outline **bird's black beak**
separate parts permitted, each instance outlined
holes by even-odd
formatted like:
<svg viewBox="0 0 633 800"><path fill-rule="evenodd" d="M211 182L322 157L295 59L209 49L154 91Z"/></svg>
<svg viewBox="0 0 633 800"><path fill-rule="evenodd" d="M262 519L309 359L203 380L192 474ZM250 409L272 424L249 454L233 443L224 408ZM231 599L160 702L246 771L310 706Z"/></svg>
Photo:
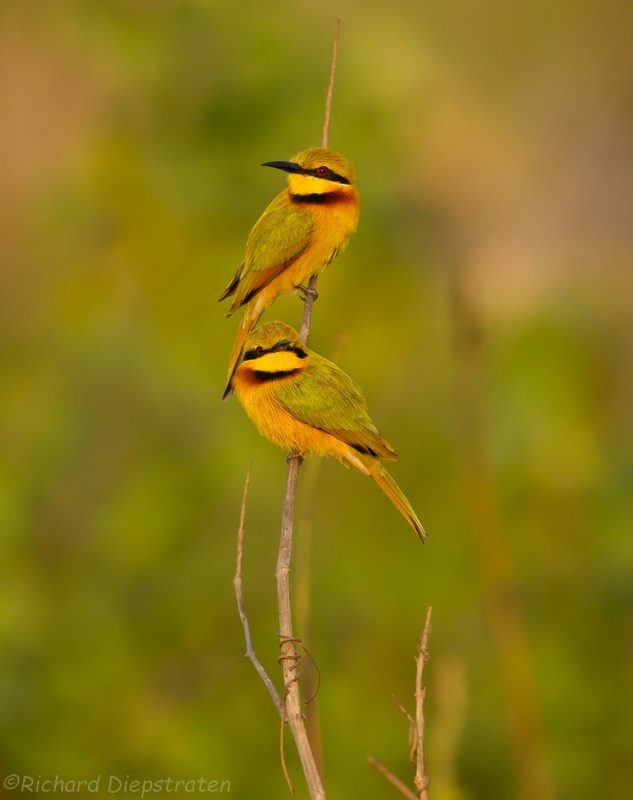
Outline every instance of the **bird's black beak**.
<svg viewBox="0 0 633 800"><path fill-rule="evenodd" d="M271 161L262 163L261 166L271 167L275 168L291 173L301 173L304 171L302 167L296 163L291 161Z"/></svg>

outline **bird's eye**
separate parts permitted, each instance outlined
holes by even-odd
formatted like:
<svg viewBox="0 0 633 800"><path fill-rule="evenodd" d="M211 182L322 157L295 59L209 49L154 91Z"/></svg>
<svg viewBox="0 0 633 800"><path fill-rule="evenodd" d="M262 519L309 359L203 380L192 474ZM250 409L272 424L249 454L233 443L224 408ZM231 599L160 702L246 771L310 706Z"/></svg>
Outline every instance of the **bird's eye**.
<svg viewBox="0 0 633 800"><path fill-rule="evenodd" d="M321 177L325 177L329 176L330 172L329 168L326 166L319 166L315 171L317 176Z"/></svg>
<svg viewBox="0 0 633 800"><path fill-rule="evenodd" d="M243 356L243 361L253 360L258 358L264 355L266 351L262 346L258 346L245 352Z"/></svg>

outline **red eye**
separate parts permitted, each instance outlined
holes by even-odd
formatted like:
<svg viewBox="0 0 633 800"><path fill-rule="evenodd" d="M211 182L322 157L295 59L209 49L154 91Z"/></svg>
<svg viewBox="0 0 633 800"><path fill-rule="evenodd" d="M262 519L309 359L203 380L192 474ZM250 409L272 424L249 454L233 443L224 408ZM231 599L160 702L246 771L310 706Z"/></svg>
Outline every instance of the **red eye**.
<svg viewBox="0 0 633 800"><path fill-rule="evenodd" d="M329 175L330 171L328 167L324 166L321 166L316 169L316 174L320 177L325 177Z"/></svg>
<svg viewBox="0 0 633 800"><path fill-rule="evenodd" d="M262 356L264 353L264 349L262 346L258 346L257 348L256 346L256 352L258 356Z"/></svg>

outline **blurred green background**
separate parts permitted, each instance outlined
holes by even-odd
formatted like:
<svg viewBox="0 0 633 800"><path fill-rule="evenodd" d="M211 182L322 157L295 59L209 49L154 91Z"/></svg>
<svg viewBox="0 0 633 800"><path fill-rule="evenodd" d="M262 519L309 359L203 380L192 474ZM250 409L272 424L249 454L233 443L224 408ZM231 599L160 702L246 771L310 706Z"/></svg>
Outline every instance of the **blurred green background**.
<svg viewBox="0 0 633 800"><path fill-rule="evenodd" d="M331 462L302 469L296 546L297 626L322 672L318 706L326 786L332 798L397 796L365 762L370 753L410 784L406 722L391 697L413 710L414 657L428 604L434 612L427 685L427 755L433 798L623 798L632 784L633 556L633 435L631 431L633 326L633 58L630 9L617 2L461 0L236 3L229 0L3 2L0 12L0 598L0 765L5 773L74 779L102 774L144 779L226 779L236 798L287 798L278 756L279 724L270 700L247 659L233 593L236 533L244 478L251 465L244 571L245 598L258 655L278 682L275 562L286 467L282 453L260 438L234 399L220 401L227 360L238 321L215 301L241 260L247 233L267 202L285 185L283 176L257 166L319 143L335 17L344 17L330 143L355 163L362 202L360 231L321 279L310 344L355 377L366 393L372 417L401 454L393 472L431 534L424 548L373 483ZM302 303L282 297L265 317L299 324ZM286 755L299 798L307 796L289 735Z"/></svg>

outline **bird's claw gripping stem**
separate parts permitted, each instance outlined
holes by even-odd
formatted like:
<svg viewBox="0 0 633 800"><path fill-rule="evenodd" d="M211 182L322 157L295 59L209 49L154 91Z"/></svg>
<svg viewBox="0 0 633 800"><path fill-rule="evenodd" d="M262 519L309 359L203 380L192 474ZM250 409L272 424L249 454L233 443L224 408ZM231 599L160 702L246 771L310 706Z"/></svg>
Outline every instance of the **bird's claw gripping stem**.
<svg viewBox="0 0 633 800"><path fill-rule="evenodd" d="M313 302L317 300L319 295L317 289L302 284L298 284L295 288L300 292L301 299L305 302L307 296L312 296Z"/></svg>

